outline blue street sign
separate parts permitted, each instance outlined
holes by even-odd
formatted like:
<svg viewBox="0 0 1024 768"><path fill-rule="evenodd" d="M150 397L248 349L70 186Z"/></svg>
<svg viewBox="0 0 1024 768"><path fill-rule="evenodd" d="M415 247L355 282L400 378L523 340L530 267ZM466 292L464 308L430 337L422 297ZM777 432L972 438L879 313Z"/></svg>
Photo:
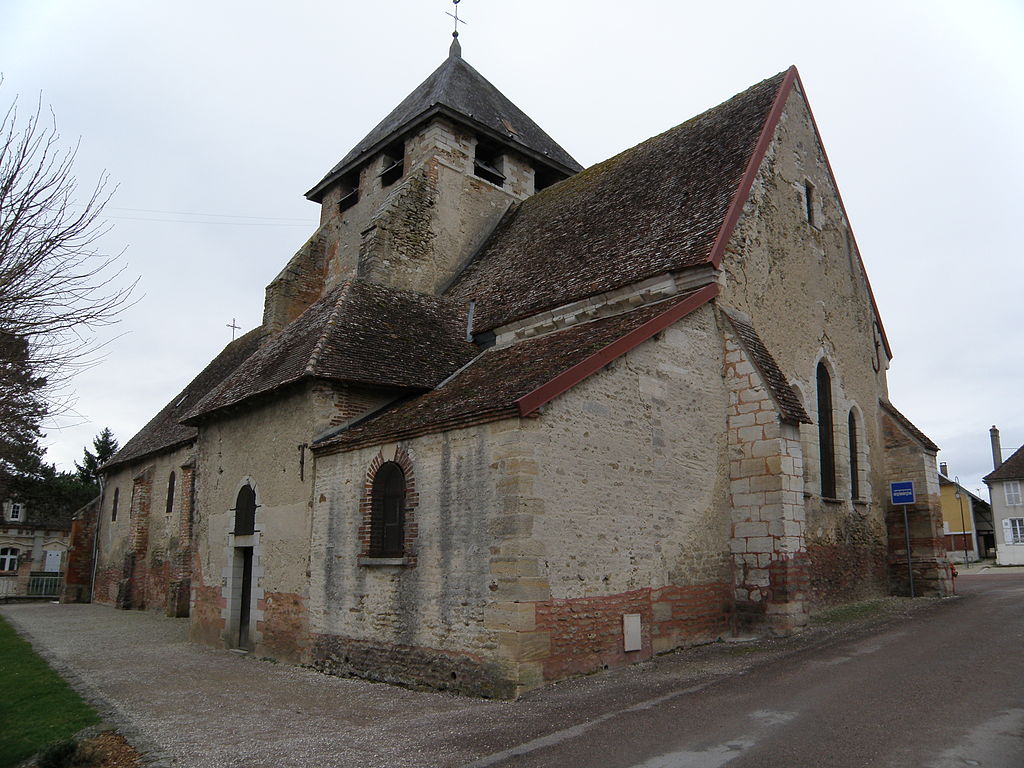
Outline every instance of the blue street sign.
<svg viewBox="0 0 1024 768"><path fill-rule="evenodd" d="M892 482L890 485L891 501L893 505L915 504L915 494L913 481L901 481L899 482Z"/></svg>

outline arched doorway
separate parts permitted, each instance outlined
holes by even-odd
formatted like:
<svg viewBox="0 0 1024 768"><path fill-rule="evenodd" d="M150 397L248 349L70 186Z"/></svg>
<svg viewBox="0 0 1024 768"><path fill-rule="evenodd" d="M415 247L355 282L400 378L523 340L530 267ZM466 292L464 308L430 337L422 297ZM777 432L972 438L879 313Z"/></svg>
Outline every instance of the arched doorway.
<svg viewBox="0 0 1024 768"><path fill-rule="evenodd" d="M237 634L233 633L236 647L246 649L252 646L250 637L254 547L252 537L255 533L255 516L257 507L255 489L247 482L239 489L234 510L234 526L233 531L235 539L233 573L234 588L232 592L233 602L232 613L237 616Z"/></svg>

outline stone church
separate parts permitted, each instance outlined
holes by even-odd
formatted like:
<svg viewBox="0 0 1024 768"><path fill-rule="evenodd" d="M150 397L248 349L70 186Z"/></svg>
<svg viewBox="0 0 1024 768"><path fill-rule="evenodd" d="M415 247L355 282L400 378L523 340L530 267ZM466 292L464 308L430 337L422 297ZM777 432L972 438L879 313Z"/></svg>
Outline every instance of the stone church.
<svg viewBox="0 0 1024 768"><path fill-rule="evenodd" d="M231 343L105 465L102 503L87 529L95 544L93 601L189 617L193 640L367 678L509 697L544 683L742 632L793 633L820 607L906 590L909 554L919 595L947 590L934 445L888 401L886 378L892 350L798 73L793 67L666 132L587 170L463 59L457 38L447 59L306 194L321 207L320 225L267 288L263 324ZM906 550L902 515L888 505L887 484L913 478L919 501L910 511L910 554Z"/></svg>

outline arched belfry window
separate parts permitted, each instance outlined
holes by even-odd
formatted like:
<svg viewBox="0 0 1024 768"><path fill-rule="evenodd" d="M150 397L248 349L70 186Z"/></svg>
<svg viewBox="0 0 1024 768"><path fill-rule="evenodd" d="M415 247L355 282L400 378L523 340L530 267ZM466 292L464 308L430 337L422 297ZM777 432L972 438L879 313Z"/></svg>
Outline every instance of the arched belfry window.
<svg viewBox="0 0 1024 768"><path fill-rule="evenodd" d="M401 557L404 553L404 533L406 484L404 472L396 462L385 462L378 470L373 480L370 555L378 557Z"/></svg>
<svg viewBox="0 0 1024 768"><path fill-rule="evenodd" d="M254 488L247 483L240 489L236 497L234 535L252 535L255 531L256 496Z"/></svg>
<svg viewBox="0 0 1024 768"><path fill-rule="evenodd" d="M817 405L821 496L829 498L836 498L835 454L831 376L823 362L819 362L817 369Z"/></svg>

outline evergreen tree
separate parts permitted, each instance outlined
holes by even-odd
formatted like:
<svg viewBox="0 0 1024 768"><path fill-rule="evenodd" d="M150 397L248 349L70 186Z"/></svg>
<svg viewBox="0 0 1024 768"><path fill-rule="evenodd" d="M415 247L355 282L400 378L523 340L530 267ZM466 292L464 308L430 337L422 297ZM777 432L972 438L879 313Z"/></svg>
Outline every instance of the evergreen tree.
<svg viewBox="0 0 1024 768"><path fill-rule="evenodd" d="M39 443L42 436L40 424L47 412L47 407L40 393L46 384L45 378L35 375L30 358L28 341L0 330L0 498L6 498L13 482L20 478L38 476L42 462L43 450ZM4 279L0 271L0 283Z"/></svg>
<svg viewBox="0 0 1024 768"><path fill-rule="evenodd" d="M104 428L93 440L94 453L90 451L88 447L84 448L84 455L82 464L75 462L78 477L81 482L94 485L98 484L97 470L111 458L119 449L119 445L112 432L109 428Z"/></svg>

